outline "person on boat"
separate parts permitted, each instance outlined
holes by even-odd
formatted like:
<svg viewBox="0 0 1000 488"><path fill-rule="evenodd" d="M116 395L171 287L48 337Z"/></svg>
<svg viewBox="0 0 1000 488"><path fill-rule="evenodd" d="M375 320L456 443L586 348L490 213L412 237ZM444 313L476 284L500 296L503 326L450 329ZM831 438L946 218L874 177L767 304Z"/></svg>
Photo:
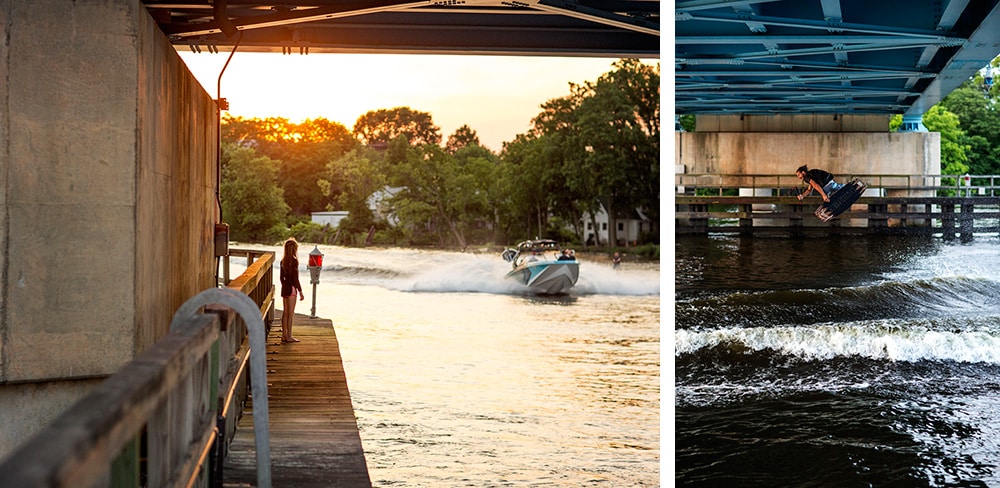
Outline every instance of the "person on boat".
<svg viewBox="0 0 1000 488"><path fill-rule="evenodd" d="M826 171L819 169L808 169L807 165L802 165L796 171L796 176L808 185L806 191L797 195L800 201L815 189L823 199L824 202L830 202L829 196L844 186L844 185L836 182L833 175Z"/></svg>
<svg viewBox="0 0 1000 488"><path fill-rule="evenodd" d="M571 251L567 249L563 249L561 252L560 256L558 258L559 261L571 260L575 260L575 258L571 256L570 252Z"/></svg>

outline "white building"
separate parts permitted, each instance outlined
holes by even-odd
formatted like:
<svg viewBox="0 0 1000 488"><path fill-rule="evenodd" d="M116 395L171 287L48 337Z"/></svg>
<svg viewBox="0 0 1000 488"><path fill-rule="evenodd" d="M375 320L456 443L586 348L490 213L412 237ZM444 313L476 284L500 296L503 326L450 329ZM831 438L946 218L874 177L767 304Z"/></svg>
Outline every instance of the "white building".
<svg viewBox="0 0 1000 488"><path fill-rule="evenodd" d="M321 212L311 212L311 222L323 225L329 225L334 229L338 227L340 222L349 215L349 211L325 211Z"/></svg>
<svg viewBox="0 0 1000 488"><path fill-rule="evenodd" d="M392 225L396 225L399 221L390 211L387 200L400 191L402 187L388 187L377 191L367 199L367 204L374 214L376 218L385 220ZM329 224L335 230L339 225L339 223L349 215L349 211L323 211L319 212L311 212L311 222L323 225Z"/></svg>
<svg viewBox="0 0 1000 488"><path fill-rule="evenodd" d="M637 242L642 233L653 231L656 223L650 219L639 209L635 209L627 218L620 217L615 221L616 228L617 245L630 245ZM598 229L594 230L594 222L588 212L583 215L584 233L585 242L589 245L598 237L602 244L608 244L609 234L609 219L607 213L602 206L595 219Z"/></svg>
<svg viewBox="0 0 1000 488"><path fill-rule="evenodd" d="M402 187L386 187L372 194L367 201L368 207L373 211L375 218L384 220L393 226L398 225L398 219L391 211L388 200L404 188Z"/></svg>

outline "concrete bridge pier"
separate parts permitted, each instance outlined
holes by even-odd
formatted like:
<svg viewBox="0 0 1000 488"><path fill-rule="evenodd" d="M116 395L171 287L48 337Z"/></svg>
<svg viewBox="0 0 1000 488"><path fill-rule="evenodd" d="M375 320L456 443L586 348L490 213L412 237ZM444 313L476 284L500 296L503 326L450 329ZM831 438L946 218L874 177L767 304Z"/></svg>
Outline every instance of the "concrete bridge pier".
<svg viewBox="0 0 1000 488"><path fill-rule="evenodd" d="M765 196L776 190L780 194L800 184L794 175L797 168L805 164L812 169L823 169L834 174L838 181L845 182L854 176L875 175L900 175L892 178L866 182L872 187L865 196L893 196L894 191L910 196L932 196L910 188L924 186L935 186L927 182L912 181L909 175L940 175L940 133L927 132L923 125L908 118L905 132L889 132L889 117L884 115L801 114L790 115L697 115L694 132L675 132L675 158L676 172L691 177L698 175L727 175L728 181L743 180L756 183L754 187L740 188L740 196ZM913 220L931 223L918 217L928 211L921 205L913 205L908 208L891 208L895 213L914 212L915 219L887 219L872 224L887 227L914 224ZM741 225L748 228L753 226L752 210L767 210L747 205L740 221ZM773 189L759 183L768 179L765 175L779 175ZM885 213L885 209L872 209L877 213ZM840 225L836 220L825 225ZM684 186L678 186L677 191L684 192ZM802 221L798 220L793 224L802 225ZM883 189L896 187L902 190Z"/></svg>
<svg viewBox="0 0 1000 488"><path fill-rule="evenodd" d="M216 201L216 115L214 102L193 77L139 0L35 0L0 2L0 68L0 358L0 458L7 454L101 381L167 333L173 312L188 298L215 284L214 225L219 219Z"/></svg>
<svg viewBox="0 0 1000 488"><path fill-rule="evenodd" d="M917 175L940 174L940 133L924 131L889 132L889 117L881 115L804 114L788 115L748 115L697 115L695 132L675 132L675 164L686 174L788 175L790 184L797 184L793 173L801 165L828 170L842 182L853 175L880 174Z"/></svg>

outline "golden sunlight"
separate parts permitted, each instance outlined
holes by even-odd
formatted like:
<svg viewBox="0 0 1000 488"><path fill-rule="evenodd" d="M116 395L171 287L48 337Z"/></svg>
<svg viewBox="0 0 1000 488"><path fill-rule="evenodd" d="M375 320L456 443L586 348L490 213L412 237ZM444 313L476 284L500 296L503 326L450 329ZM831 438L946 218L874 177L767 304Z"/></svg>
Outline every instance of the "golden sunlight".
<svg viewBox="0 0 1000 488"><path fill-rule="evenodd" d="M352 128L357 118L369 111L404 106L430 114L445 140L461 125L467 125L477 132L482 143L499 152L503 143L526 131L532 118L541 111L540 105L548 100L569 95L569 82L578 84L596 79L610 70L615 59L534 57L360 54L331 54L289 55L237 52L221 78L221 96L230 101L230 115L256 118L283 117L293 122L322 117ZM217 96L218 76L230 53L193 53L180 51L181 57L209 94Z"/></svg>

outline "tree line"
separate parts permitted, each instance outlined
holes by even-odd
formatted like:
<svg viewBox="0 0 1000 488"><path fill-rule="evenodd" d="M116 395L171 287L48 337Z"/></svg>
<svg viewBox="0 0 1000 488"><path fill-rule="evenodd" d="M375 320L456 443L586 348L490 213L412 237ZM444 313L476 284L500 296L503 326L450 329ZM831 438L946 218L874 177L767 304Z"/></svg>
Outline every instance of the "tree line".
<svg viewBox="0 0 1000 488"><path fill-rule="evenodd" d="M588 237L582 220L603 208L611 216L609 241L616 242L614 219L626 218L638 208L655 223L652 230L640 238L646 243L658 243L659 196L659 66L646 65L635 59L621 59L595 81L569 85L569 94L543 103L528 132L518 135L497 154L482 146L474 129L464 124L444 141L430 114L406 107L373 110L359 117L352 128L321 118L296 123L277 117L260 119L224 116L221 127L222 146L220 195L224 216L234 240L248 242L274 242L292 235L303 241L355 245L366 244L465 247L474 244L505 244L533 237L549 237L582 245ZM310 222L311 211L346 210L350 215L334 230Z"/></svg>

